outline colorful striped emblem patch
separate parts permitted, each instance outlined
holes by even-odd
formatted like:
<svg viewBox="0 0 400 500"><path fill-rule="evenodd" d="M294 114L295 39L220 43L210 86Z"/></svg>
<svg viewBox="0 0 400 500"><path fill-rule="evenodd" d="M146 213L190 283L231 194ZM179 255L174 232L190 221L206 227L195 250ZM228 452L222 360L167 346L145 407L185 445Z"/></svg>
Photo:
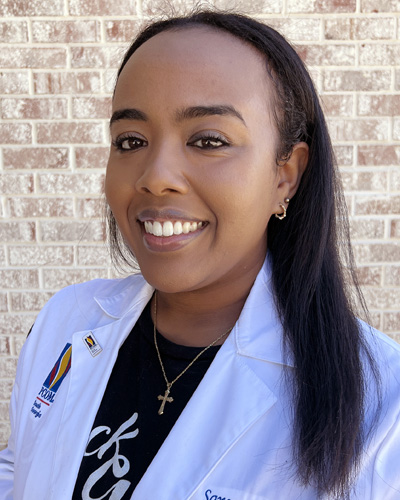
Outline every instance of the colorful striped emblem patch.
<svg viewBox="0 0 400 500"><path fill-rule="evenodd" d="M71 366L71 356L72 348L71 344L67 343L55 364L53 368L46 379L43 385L50 390L55 393L60 386L64 378L67 374Z"/></svg>

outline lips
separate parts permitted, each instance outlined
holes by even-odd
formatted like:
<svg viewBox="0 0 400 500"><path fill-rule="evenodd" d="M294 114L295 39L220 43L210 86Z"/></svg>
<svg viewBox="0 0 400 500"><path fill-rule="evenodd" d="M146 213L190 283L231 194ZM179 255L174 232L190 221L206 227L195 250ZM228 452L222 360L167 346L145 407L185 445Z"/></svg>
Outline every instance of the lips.
<svg viewBox="0 0 400 500"><path fill-rule="evenodd" d="M174 221L169 220L165 221L155 221L145 220L144 223L144 229L147 234L149 234L160 237L170 237L174 235L188 234L194 232L203 227L203 222L193 222L176 220Z"/></svg>

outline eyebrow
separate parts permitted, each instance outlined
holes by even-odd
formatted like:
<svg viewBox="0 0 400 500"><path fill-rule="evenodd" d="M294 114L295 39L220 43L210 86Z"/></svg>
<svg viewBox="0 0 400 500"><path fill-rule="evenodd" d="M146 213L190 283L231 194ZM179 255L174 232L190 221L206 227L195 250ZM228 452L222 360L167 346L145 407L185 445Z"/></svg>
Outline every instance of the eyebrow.
<svg viewBox="0 0 400 500"><path fill-rule="evenodd" d="M177 121L181 121L190 119L199 118L216 115L225 116L231 116L235 117L239 119L246 125L245 121L240 112L236 110L233 106L227 105L213 105L211 106L196 106L185 108L181 110L176 113L176 117Z"/></svg>
<svg viewBox="0 0 400 500"><path fill-rule="evenodd" d="M126 109L118 110L113 113L110 120L110 126L115 122L122 120L130 120L143 121L147 121L148 119L147 115L143 112L139 110L132 108L128 108Z"/></svg>
<svg viewBox="0 0 400 500"><path fill-rule="evenodd" d="M176 114L176 119L178 122L186 120L216 115L223 116L232 116L239 119L241 121L247 126L245 121L241 114L233 106L227 105L213 105L211 106L193 106L179 110ZM110 127L115 122L122 120L149 121L147 115L142 111L132 108L128 108L126 109L118 110L113 113L110 122Z"/></svg>

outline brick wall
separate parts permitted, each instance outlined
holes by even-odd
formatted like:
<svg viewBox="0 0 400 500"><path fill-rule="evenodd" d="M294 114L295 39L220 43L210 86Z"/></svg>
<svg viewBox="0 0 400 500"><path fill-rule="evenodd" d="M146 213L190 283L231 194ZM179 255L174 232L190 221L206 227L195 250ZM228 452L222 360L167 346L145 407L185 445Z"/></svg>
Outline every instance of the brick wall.
<svg viewBox="0 0 400 500"><path fill-rule="evenodd" d="M0 0L0 193L0 448L6 441L8 433L8 404L18 353L37 312L55 291L67 284L112 275L104 242L101 193L107 155L110 96L117 67L125 48L143 19L161 11L152 0L52 0ZM263 19L281 31L294 43L311 70L322 96L343 177L351 218L353 240L362 283L375 326L400 341L400 100L400 27L398 0L240 0L236 2L214 0L214 5L220 8L236 6ZM187 0L171 2L177 11L194 4Z"/></svg>

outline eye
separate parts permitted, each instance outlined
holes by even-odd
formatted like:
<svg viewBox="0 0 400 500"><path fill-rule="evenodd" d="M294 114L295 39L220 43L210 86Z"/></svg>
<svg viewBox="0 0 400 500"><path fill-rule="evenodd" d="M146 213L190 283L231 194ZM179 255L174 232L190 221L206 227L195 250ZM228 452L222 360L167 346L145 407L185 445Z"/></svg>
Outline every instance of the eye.
<svg viewBox="0 0 400 500"><path fill-rule="evenodd" d="M200 149L210 150L214 149L218 149L224 147L229 146L229 142L225 138L218 134L207 134L200 136L198 136L188 142L188 146L193 146Z"/></svg>
<svg viewBox="0 0 400 500"><path fill-rule="evenodd" d="M112 141L113 146L117 149L123 152L128 151L134 151L146 146L149 142L143 138L136 135L123 135L118 137L115 141Z"/></svg>

